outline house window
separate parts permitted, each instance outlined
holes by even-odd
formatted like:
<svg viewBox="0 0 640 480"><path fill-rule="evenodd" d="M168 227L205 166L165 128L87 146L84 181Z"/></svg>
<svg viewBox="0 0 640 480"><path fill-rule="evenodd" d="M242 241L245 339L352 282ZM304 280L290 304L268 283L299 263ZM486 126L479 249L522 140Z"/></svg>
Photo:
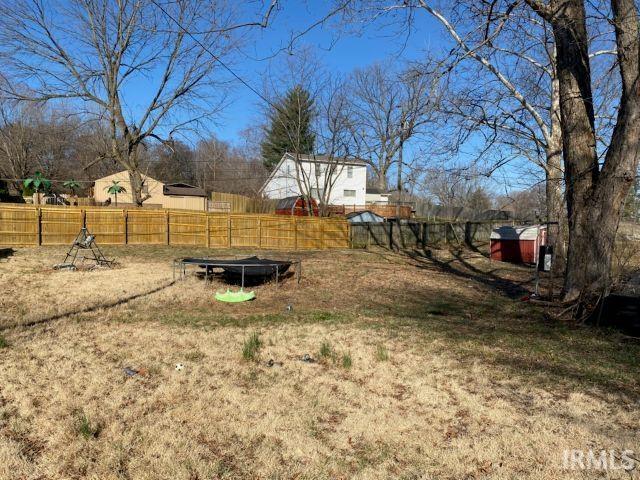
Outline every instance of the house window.
<svg viewBox="0 0 640 480"><path fill-rule="evenodd" d="M149 193L148 185L144 183L143 183L141 187L141 193L145 195Z"/></svg>
<svg viewBox="0 0 640 480"><path fill-rule="evenodd" d="M353 179L353 166L347 166L347 178L351 179L352 177Z"/></svg>
<svg viewBox="0 0 640 480"><path fill-rule="evenodd" d="M286 175L289 176L291 175L291 166L292 165L288 164L286 166Z"/></svg>
<svg viewBox="0 0 640 480"><path fill-rule="evenodd" d="M342 196L350 198L355 198L356 196L356 190L346 189L345 189Z"/></svg>
<svg viewBox="0 0 640 480"><path fill-rule="evenodd" d="M320 201L323 193L323 189L313 188L312 188L310 193L313 198Z"/></svg>
<svg viewBox="0 0 640 480"><path fill-rule="evenodd" d="M324 171L323 166L319 164L318 164L316 168L317 175L319 176L323 175Z"/></svg>

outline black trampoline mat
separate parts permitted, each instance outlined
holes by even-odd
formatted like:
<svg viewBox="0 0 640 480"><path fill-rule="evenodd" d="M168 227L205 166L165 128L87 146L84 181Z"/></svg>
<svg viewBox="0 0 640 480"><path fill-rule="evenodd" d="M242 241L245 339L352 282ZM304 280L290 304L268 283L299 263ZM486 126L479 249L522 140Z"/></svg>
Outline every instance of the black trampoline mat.
<svg viewBox="0 0 640 480"><path fill-rule="evenodd" d="M204 268L222 268L227 274L236 275L241 275L244 268L244 276L260 276L262 277L285 273L291 265L292 261L284 261L259 258L256 256L240 259L210 259L188 258L183 258L179 263L188 264L194 264Z"/></svg>

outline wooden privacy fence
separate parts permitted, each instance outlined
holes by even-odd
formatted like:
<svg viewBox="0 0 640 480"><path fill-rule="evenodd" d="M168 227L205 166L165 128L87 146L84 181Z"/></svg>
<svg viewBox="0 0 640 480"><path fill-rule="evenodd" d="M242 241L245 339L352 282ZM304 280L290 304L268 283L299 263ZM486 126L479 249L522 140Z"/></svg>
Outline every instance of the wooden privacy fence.
<svg viewBox="0 0 640 480"><path fill-rule="evenodd" d="M474 246L489 242L491 232L494 228L505 224L505 222L497 222L440 222L436 223L424 222L408 222L399 224L395 222L375 223L357 223L351 225L351 247L356 248L365 248L369 246L379 246L387 248L423 248L428 245L451 244Z"/></svg>
<svg viewBox="0 0 640 480"><path fill-rule="evenodd" d="M213 212L234 213L263 213L274 214L278 200L255 198L251 198L243 195L218 192L212 192L211 196Z"/></svg>
<svg viewBox="0 0 640 480"><path fill-rule="evenodd" d="M296 217L262 214L221 214L175 210L57 207L9 206L0 205L0 246L68 245L72 242L84 224L101 245L178 245L217 248L245 247L273 249L314 249L349 248L349 224L344 219L308 217Z"/></svg>

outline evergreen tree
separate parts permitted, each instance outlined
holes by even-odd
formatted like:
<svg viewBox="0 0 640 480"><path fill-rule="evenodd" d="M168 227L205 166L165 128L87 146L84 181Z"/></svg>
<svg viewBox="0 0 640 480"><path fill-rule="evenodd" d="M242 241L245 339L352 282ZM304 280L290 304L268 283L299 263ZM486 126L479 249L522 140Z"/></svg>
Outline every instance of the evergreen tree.
<svg viewBox="0 0 640 480"><path fill-rule="evenodd" d="M266 137L261 146L261 151L265 167L269 170L273 169L280 160L285 152L304 154L311 154L314 148L315 138L311 125L314 115L314 102L309 92L298 84L293 89L289 90L285 96L269 114L269 125L266 131Z"/></svg>

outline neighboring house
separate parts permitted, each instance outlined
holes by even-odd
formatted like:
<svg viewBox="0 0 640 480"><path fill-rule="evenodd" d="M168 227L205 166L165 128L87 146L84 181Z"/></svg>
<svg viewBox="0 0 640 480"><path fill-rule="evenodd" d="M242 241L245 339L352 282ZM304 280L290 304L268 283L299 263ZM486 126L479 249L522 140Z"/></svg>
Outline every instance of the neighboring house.
<svg viewBox="0 0 640 480"><path fill-rule="evenodd" d="M260 192L268 198L278 199L308 194L317 199L321 199L323 186L328 183L332 184L328 203L332 205L365 205L367 168L365 162L359 159L330 159L326 156L314 155L298 155L298 169L296 169L296 155L285 153L265 182ZM310 192L301 192L298 180L298 174L303 178L302 185L310 187ZM333 168L333 174L329 183L329 173Z"/></svg>
<svg viewBox="0 0 640 480"><path fill-rule="evenodd" d="M391 193L375 187L367 187L366 192L365 198L366 204L388 204L390 200Z"/></svg>
<svg viewBox="0 0 640 480"><path fill-rule="evenodd" d="M142 174L143 183L142 194L151 196L142 204L146 207L166 208L207 211L207 200L206 193L203 189L182 183L166 184ZM128 171L123 171L95 180L94 185L94 198L97 203L103 203L111 197L111 205L115 205L115 196L107 193L108 188L112 185L114 181L118 181L120 186L124 187L125 191L117 195L118 206L129 206L134 205Z"/></svg>

